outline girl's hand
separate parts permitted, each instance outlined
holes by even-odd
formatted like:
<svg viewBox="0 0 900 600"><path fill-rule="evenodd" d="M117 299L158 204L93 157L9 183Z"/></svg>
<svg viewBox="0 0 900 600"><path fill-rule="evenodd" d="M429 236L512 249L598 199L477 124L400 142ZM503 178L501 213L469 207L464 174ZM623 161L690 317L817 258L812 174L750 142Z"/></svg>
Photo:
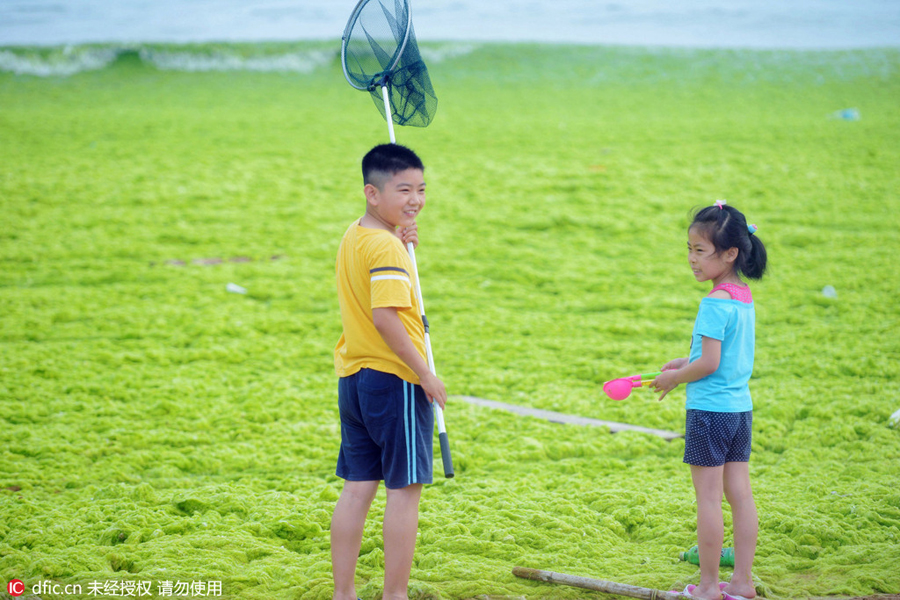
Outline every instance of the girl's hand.
<svg viewBox="0 0 900 600"><path fill-rule="evenodd" d="M674 368L666 369L664 366L663 372L654 379L651 383L651 388L656 392L662 392L658 400L661 401L668 393L679 385L677 370ZM683 360L687 362L687 359L676 359L676 361L671 361L667 366L677 361Z"/></svg>
<svg viewBox="0 0 900 600"><path fill-rule="evenodd" d="M414 248L417 248L419 242L417 230L417 225L415 223L407 227L401 227L396 232L397 235L405 245L412 242Z"/></svg>
<svg viewBox="0 0 900 600"><path fill-rule="evenodd" d="M661 369L661 371L677 370L682 368L689 363L689 358L676 358L666 363Z"/></svg>

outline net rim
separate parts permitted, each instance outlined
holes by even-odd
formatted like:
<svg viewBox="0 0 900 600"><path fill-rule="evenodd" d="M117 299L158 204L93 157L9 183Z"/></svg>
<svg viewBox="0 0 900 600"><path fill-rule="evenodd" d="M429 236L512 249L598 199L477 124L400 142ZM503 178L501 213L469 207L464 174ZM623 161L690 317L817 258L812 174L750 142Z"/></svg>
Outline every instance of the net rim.
<svg viewBox="0 0 900 600"><path fill-rule="evenodd" d="M341 58L342 68L345 78L352 87L359 90L368 91L373 86L362 87L356 84L352 79L347 69L346 54L347 47L352 29L359 17L363 9L371 0L359 0L350 17L346 25L342 36L341 53ZM403 0L407 14L407 19L405 31L402 42L395 53L392 63L386 71L391 72L395 69L401 58L409 40L411 29L412 18L409 0Z"/></svg>

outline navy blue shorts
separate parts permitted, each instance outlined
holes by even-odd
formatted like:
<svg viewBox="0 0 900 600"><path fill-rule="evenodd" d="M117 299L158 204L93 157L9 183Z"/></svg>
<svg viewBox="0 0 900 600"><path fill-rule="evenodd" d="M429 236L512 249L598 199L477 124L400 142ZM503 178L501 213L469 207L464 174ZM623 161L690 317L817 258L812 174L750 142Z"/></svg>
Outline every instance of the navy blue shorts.
<svg viewBox="0 0 900 600"><path fill-rule="evenodd" d="M387 488L396 489L415 484L428 484L432 483L433 461L432 445L434 422L433 409L420 386L409 383L392 374L370 369L363 369L353 375L339 379L339 405L341 424L341 443L336 472L337 476L349 481L384 481Z"/></svg>
<svg viewBox="0 0 900 600"><path fill-rule="evenodd" d="M684 462L690 465L712 467L722 466L727 462L749 462L752 437L752 411L733 413L714 412L692 409L688 409L686 417L686 426Z"/></svg>

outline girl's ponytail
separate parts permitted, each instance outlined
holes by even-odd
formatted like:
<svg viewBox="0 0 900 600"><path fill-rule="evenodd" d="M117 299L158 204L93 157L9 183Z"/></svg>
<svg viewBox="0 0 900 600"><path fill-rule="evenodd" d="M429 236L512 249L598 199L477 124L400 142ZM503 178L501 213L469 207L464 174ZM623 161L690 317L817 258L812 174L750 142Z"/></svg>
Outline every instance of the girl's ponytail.
<svg viewBox="0 0 900 600"><path fill-rule="evenodd" d="M767 253L764 244L754 233L749 233L750 249L747 256L747 260L741 271L747 278L758 280L765 274L767 265Z"/></svg>

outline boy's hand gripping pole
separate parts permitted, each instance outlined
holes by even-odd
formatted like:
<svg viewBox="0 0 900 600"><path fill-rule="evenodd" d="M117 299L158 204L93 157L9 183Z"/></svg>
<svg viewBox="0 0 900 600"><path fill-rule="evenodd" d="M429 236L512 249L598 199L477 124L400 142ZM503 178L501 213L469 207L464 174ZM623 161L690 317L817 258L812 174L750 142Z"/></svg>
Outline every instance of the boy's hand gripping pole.
<svg viewBox="0 0 900 600"><path fill-rule="evenodd" d="M430 339L429 323L426 316L418 273L414 247L412 243L408 243L407 247L413 268L415 279L415 290L417 299L421 312L421 317L423 321L427 363L430 371L436 375ZM437 402L432 401L439 434L439 439L445 478L454 478L454 473L448 438L443 415L443 411Z"/></svg>

